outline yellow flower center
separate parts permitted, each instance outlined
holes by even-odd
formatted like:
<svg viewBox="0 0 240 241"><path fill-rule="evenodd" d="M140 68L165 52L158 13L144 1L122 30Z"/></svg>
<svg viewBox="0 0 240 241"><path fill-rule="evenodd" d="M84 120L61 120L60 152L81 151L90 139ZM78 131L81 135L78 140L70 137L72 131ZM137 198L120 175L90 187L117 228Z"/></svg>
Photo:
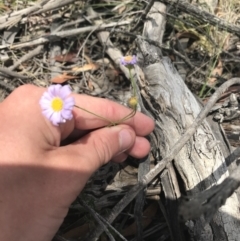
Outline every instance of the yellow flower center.
<svg viewBox="0 0 240 241"><path fill-rule="evenodd" d="M62 99L58 97L56 97L52 100L51 105L52 109L56 112L58 112L62 110L63 108L63 104L64 104Z"/></svg>
<svg viewBox="0 0 240 241"><path fill-rule="evenodd" d="M127 63L132 61L133 57L131 56L125 56L124 59L126 63L127 61Z"/></svg>

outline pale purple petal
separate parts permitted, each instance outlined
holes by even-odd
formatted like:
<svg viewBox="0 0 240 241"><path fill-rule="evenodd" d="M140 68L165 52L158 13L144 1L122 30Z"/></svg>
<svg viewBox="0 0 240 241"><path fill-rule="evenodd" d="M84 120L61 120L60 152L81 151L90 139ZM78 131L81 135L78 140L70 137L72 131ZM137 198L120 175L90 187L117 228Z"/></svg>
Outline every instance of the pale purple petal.
<svg viewBox="0 0 240 241"><path fill-rule="evenodd" d="M125 60L123 56L120 58L120 63L121 65L125 65Z"/></svg>
<svg viewBox="0 0 240 241"><path fill-rule="evenodd" d="M62 109L67 110L68 110L72 111L74 107L74 105L70 104L64 104L64 108Z"/></svg>
<svg viewBox="0 0 240 241"><path fill-rule="evenodd" d="M74 105L75 105L75 101L73 97L71 97L67 98L64 102L64 109L73 109Z"/></svg>
<svg viewBox="0 0 240 241"><path fill-rule="evenodd" d="M54 96L54 91L56 87L56 85L52 85L48 87L47 92L49 95Z"/></svg>
<svg viewBox="0 0 240 241"><path fill-rule="evenodd" d="M59 92L62 87L60 84L56 84L58 85L52 85L48 88L48 92L53 96L55 97L59 96Z"/></svg>
<svg viewBox="0 0 240 241"><path fill-rule="evenodd" d="M70 95L71 94L71 90L69 85L66 85L62 87L59 91L59 97L63 99L64 99Z"/></svg>
<svg viewBox="0 0 240 241"><path fill-rule="evenodd" d="M62 122L61 112L54 112L50 118L50 121L54 124L52 125L58 126L58 124Z"/></svg>
<svg viewBox="0 0 240 241"><path fill-rule="evenodd" d="M50 120L54 126L59 126L59 122L57 122L54 120L50 119Z"/></svg>
<svg viewBox="0 0 240 241"><path fill-rule="evenodd" d="M51 95L50 94L50 93L46 91L45 93L44 91L42 98L50 100L54 97Z"/></svg>
<svg viewBox="0 0 240 241"><path fill-rule="evenodd" d="M133 65L137 63L137 58L134 54L132 57L131 64Z"/></svg>
<svg viewBox="0 0 240 241"><path fill-rule="evenodd" d="M47 99L44 99L42 98L39 103L42 109L45 109L50 107L51 105L51 101Z"/></svg>
<svg viewBox="0 0 240 241"><path fill-rule="evenodd" d="M60 84L57 84L55 87L54 91L53 92L55 97L60 97L61 98L59 94L62 87Z"/></svg>
<svg viewBox="0 0 240 241"><path fill-rule="evenodd" d="M137 59L135 55L131 55L133 56L129 56L121 57L120 62L122 65L127 66L135 65L137 63Z"/></svg>
<svg viewBox="0 0 240 241"><path fill-rule="evenodd" d="M72 111L67 120L71 120L73 117Z"/></svg>
<svg viewBox="0 0 240 241"><path fill-rule="evenodd" d="M50 109L49 104L45 103L40 103L41 108L42 110L46 110Z"/></svg>
<svg viewBox="0 0 240 241"><path fill-rule="evenodd" d="M73 118L72 111L74 107L75 103L74 99L72 96L68 96L71 94L71 90L69 85L62 86L58 84L56 85L50 85L46 92L44 92L39 102L40 105L42 110L43 115L52 122L53 125L58 126L59 123L65 123L67 119L68 120L72 119ZM60 111L55 111L52 107L52 102L53 98L55 98L58 97L63 100L63 109Z"/></svg>
<svg viewBox="0 0 240 241"><path fill-rule="evenodd" d="M50 109L45 109L47 110L43 110L42 112L44 116L48 119L50 119L54 112Z"/></svg>
<svg viewBox="0 0 240 241"><path fill-rule="evenodd" d="M66 110L64 109L61 113L62 118L64 119L71 120L73 116L72 114L72 110Z"/></svg>

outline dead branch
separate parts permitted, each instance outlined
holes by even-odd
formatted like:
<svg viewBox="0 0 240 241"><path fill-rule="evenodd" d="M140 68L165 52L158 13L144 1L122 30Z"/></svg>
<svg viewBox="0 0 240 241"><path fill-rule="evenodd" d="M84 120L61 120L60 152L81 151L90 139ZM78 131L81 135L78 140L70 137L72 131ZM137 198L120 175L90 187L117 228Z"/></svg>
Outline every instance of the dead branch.
<svg viewBox="0 0 240 241"><path fill-rule="evenodd" d="M44 6L49 0L43 0L39 3L35 4L35 5L22 10L16 11L12 13L6 15L2 17L0 17L0 29L3 29L9 27L14 22L15 24L17 20L18 21L22 19L22 16L25 16L30 14L38 10Z"/></svg>
<svg viewBox="0 0 240 241"><path fill-rule="evenodd" d="M3 67L0 67L0 72L2 72L2 74L0 74L1 75L2 75L18 78L22 79L26 79L30 78L28 76L24 76L7 68Z"/></svg>
<svg viewBox="0 0 240 241"><path fill-rule="evenodd" d="M180 10L193 16L199 20L204 22L212 24L213 26L217 26L218 29L221 30L236 34L236 35L240 36L240 27L236 25L227 23L227 22L222 19L219 18L214 15L213 15L206 11L200 9L196 6L186 1L180 0L162 0L163 3L169 4L173 5Z"/></svg>
<svg viewBox="0 0 240 241"><path fill-rule="evenodd" d="M52 41L56 41L56 39L61 38L75 36L79 34L93 31L97 31L104 30L104 29L116 26L126 25L130 24L130 21L121 21L121 22L105 24L101 24L96 26L92 26L80 28L69 30L58 32L57 32L52 35L46 35L37 39L30 41L18 44L15 44L11 46L9 45L1 45L0 48L1 49L9 48L14 49L22 48L27 47L32 47L32 46L44 44Z"/></svg>
<svg viewBox="0 0 240 241"><path fill-rule="evenodd" d="M15 69L24 62L30 59L39 54L40 54L43 49L43 46L41 45L37 47L32 51L28 53L23 56L11 66L10 65L9 70L13 70Z"/></svg>
<svg viewBox="0 0 240 241"><path fill-rule="evenodd" d="M111 224L114 220L131 201L135 198L137 194L147 186L161 171L163 171L167 164L173 160L174 158L195 132L205 118L216 102L221 95L223 93L232 85L236 84L240 84L240 78L234 78L229 80L219 87L209 100L205 107L201 111L198 116L193 123L188 129L176 143L173 147L169 154L158 163L144 178L141 183L139 183L135 186L129 191L127 193L114 207L111 212L106 219ZM104 230L99 226L98 226L93 233L89 236L87 240L91 241L96 240L101 234Z"/></svg>

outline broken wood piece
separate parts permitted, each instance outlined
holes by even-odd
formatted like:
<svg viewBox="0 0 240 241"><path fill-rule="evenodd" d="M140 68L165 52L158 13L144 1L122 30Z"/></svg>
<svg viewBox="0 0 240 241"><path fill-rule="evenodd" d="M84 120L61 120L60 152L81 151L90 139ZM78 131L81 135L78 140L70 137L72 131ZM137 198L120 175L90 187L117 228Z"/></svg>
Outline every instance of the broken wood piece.
<svg viewBox="0 0 240 241"><path fill-rule="evenodd" d="M28 76L24 76L7 68L3 67L0 67L0 73L1 71L0 75L5 76L23 79L27 79L29 78Z"/></svg>

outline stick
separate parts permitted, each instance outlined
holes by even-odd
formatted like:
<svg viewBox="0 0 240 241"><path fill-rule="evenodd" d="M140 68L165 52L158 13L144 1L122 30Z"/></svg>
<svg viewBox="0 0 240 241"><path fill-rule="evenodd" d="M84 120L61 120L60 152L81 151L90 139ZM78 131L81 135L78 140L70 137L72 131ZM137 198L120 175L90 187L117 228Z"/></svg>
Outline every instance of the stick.
<svg viewBox="0 0 240 241"><path fill-rule="evenodd" d="M169 154L164 158L149 172L144 177L140 182L127 192L125 196L114 206L112 210L109 214L107 218L106 217L107 222L112 223L114 220L131 201L135 198L137 194L147 186L166 166L170 161L172 161L181 149L191 137L195 132L199 125L200 126L202 122L212 108L213 106L222 94L224 92L232 85L236 84L240 84L240 78L232 78L219 87L216 91L211 97L208 102L199 114L197 118L195 119L193 123L177 142L173 147ZM97 226L95 230L87 239L89 241L96 241L103 231L101 227Z"/></svg>

